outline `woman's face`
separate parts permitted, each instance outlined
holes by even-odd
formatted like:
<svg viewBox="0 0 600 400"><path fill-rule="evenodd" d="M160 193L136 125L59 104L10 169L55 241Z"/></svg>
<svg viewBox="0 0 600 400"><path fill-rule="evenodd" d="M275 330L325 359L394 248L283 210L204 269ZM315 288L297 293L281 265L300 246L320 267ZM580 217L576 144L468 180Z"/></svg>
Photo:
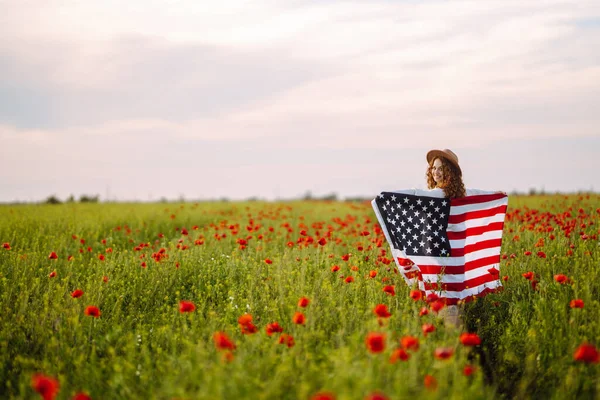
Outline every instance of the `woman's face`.
<svg viewBox="0 0 600 400"><path fill-rule="evenodd" d="M444 177L443 171L442 168L442 161L438 158L436 158L433 163L431 169L432 176L438 187L442 184Z"/></svg>

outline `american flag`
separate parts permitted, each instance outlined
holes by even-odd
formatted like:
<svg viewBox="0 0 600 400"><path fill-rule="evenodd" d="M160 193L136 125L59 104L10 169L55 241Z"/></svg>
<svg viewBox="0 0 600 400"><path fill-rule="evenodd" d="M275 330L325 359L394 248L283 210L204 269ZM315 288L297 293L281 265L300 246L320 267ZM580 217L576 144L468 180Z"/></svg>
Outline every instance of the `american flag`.
<svg viewBox="0 0 600 400"><path fill-rule="evenodd" d="M371 202L399 269L408 284L412 285L418 282L418 286L425 295L433 293L446 300L446 304L455 304L460 300L484 295L501 287L499 276L500 253L504 221L508 200L507 195L500 193L472 195L455 199L406 194L399 192L383 192Z"/></svg>

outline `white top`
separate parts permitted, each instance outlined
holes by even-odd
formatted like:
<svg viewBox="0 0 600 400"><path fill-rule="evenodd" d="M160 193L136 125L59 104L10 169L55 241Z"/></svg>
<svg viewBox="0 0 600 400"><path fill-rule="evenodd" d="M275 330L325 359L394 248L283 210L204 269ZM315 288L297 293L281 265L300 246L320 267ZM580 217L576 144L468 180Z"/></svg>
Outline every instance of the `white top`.
<svg viewBox="0 0 600 400"><path fill-rule="evenodd" d="M424 189L414 189L403 190L398 190L393 192L411 195L426 196L444 198L445 196L444 192L442 188ZM477 189L468 189L467 187L465 196L488 194L494 194L498 192L493 191L489 191Z"/></svg>

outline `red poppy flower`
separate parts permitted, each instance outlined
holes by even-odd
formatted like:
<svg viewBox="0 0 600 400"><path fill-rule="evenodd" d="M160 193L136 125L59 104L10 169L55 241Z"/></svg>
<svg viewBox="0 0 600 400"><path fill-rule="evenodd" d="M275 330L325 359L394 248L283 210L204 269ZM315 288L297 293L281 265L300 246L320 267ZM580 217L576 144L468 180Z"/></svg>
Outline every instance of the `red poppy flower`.
<svg viewBox="0 0 600 400"><path fill-rule="evenodd" d="M530 251L525 251L524 254L525 256L529 256L533 253Z"/></svg>
<svg viewBox="0 0 600 400"><path fill-rule="evenodd" d="M431 390L435 390L437 387L437 383L436 379L432 376L430 375L426 375L424 378L424 384L427 389Z"/></svg>
<svg viewBox="0 0 600 400"><path fill-rule="evenodd" d="M323 246L327 244L327 240L324 238L320 238L318 242L319 245Z"/></svg>
<svg viewBox="0 0 600 400"><path fill-rule="evenodd" d="M52 271L49 275L49 278L53 278L56 277L57 274L56 271Z"/></svg>
<svg viewBox="0 0 600 400"><path fill-rule="evenodd" d="M91 305L90 305L85 308L84 313L87 316L91 316L97 318L101 315L101 313L98 307Z"/></svg>
<svg viewBox="0 0 600 400"><path fill-rule="evenodd" d="M58 259L58 257L57 253L53 251L53 253L52 251L48 257L50 259Z"/></svg>
<svg viewBox="0 0 600 400"><path fill-rule="evenodd" d="M279 333L283 332L283 328L277 323L279 322L272 322L274 323L267 324L266 329L265 327L267 335L270 336L274 333Z"/></svg>
<svg viewBox="0 0 600 400"><path fill-rule="evenodd" d="M179 309L180 313L191 312L193 312L196 308L195 304L193 302L184 300L181 300L179 304Z"/></svg>
<svg viewBox="0 0 600 400"><path fill-rule="evenodd" d="M379 392L375 392L365 397L365 400L389 400L389 398L385 395L384 394Z"/></svg>
<svg viewBox="0 0 600 400"><path fill-rule="evenodd" d="M349 283L354 282L354 278L352 276L348 276L345 280L346 283Z"/></svg>
<svg viewBox="0 0 600 400"><path fill-rule="evenodd" d="M542 258L546 258L546 254L542 251L538 251L537 254L538 257Z"/></svg>
<svg viewBox="0 0 600 400"><path fill-rule="evenodd" d="M393 364L399 360L406 361L410 358L410 356L406 351L405 349L401 348L397 348L391 354L389 362Z"/></svg>
<svg viewBox="0 0 600 400"><path fill-rule="evenodd" d="M253 334L257 332L258 330L258 328L251 322L248 323L243 325L240 325L241 333L244 334Z"/></svg>
<svg viewBox="0 0 600 400"><path fill-rule="evenodd" d="M375 270L371 270L369 273L370 278L375 278L377 275L377 271Z"/></svg>
<svg viewBox="0 0 600 400"><path fill-rule="evenodd" d="M377 316L383 318L387 318L391 316L391 313L389 313L387 306L383 304L379 304L377 305L376 305L373 311Z"/></svg>
<svg viewBox="0 0 600 400"><path fill-rule="evenodd" d="M59 381L52 377L41 374L34 374L32 377L32 385L33 389L41 395L44 400L53 400L56 396L59 390L60 386Z"/></svg>
<svg viewBox="0 0 600 400"><path fill-rule="evenodd" d="M439 299L439 297L438 295L434 293L429 293L431 294L427 295L426 300L429 303L435 301Z"/></svg>
<svg viewBox="0 0 600 400"><path fill-rule="evenodd" d="M582 299L573 299L575 300L571 300L570 305L571 308L584 308L584 303Z"/></svg>
<svg viewBox="0 0 600 400"><path fill-rule="evenodd" d="M413 336L405 336L401 338L400 342L402 347L408 350L412 350L415 351L419 349L419 342L417 338Z"/></svg>
<svg viewBox="0 0 600 400"><path fill-rule="evenodd" d="M467 376L471 376L476 370L476 369L474 366L470 365L466 365L463 370L463 375L469 377Z"/></svg>
<svg viewBox="0 0 600 400"><path fill-rule="evenodd" d="M267 264L272 264L272 260L271 260L268 258L263 261Z"/></svg>
<svg viewBox="0 0 600 400"><path fill-rule="evenodd" d="M109 280L108 276L103 276L103 282L106 283L109 281Z"/></svg>
<svg viewBox="0 0 600 400"><path fill-rule="evenodd" d="M509 280L509 277L510 276L506 275L502 277L503 281L505 281L505 282Z"/></svg>
<svg viewBox="0 0 600 400"><path fill-rule="evenodd" d="M415 301L417 301L421 299L423 295L421 291L419 290L411 290L410 293L410 297Z"/></svg>
<svg viewBox="0 0 600 400"><path fill-rule="evenodd" d="M299 299L298 306L304 308L308 306L310 301L309 300L308 298L304 297L303 297Z"/></svg>
<svg viewBox="0 0 600 400"><path fill-rule="evenodd" d="M238 318L238 322L240 325L244 325L248 324L252 322L253 318L251 314L244 314Z"/></svg>
<svg viewBox="0 0 600 400"><path fill-rule="evenodd" d="M79 392L73 396L71 400L92 400L92 398L88 395L85 393Z"/></svg>
<svg viewBox="0 0 600 400"><path fill-rule="evenodd" d="M332 393L328 392L318 392L312 396L310 400L336 400L336 396Z"/></svg>
<svg viewBox="0 0 600 400"><path fill-rule="evenodd" d="M335 272L339 271L340 267L336 265L335 265L331 267L331 271L334 272Z"/></svg>
<svg viewBox="0 0 600 400"><path fill-rule="evenodd" d="M345 255L344 255L341 257L343 261L348 261L351 255L352 254L347 254Z"/></svg>
<svg viewBox="0 0 600 400"><path fill-rule="evenodd" d="M587 343L582 343L576 350L574 354L574 360L583 362L588 363L599 363L600 359L600 355L598 351L594 345Z"/></svg>
<svg viewBox="0 0 600 400"><path fill-rule="evenodd" d="M395 296L395 290L394 286L390 285L388 285L383 288L383 292L387 293L388 295Z"/></svg>
<svg viewBox="0 0 600 400"><path fill-rule="evenodd" d="M440 300L437 300L430 303L430 307L433 312L438 313L445 305L444 301Z"/></svg>
<svg viewBox="0 0 600 400"><path fill-rule="evenodd" d="M477 346L481 344L481 340L479 336L475 333L462 333L460 336L460 341L463 345L468 346Z"/></svg>
<svg viewBox="0 0 600 400"><path fill-rule="evenodd" d="M75 289L71 294L72 299L73 298L77 298L81 297L84 293L83 290L79 289Z"/></svg>
<svg viewBox="0 0 600 400"><path fill-rule="evenodd" d="M435 326L431 324L423 324L422 326L422 330L425 336L429 333L431 333L435 331Z"/></svg>
<svg viewBox="0 0 600 400"><path fill-rule="evenodd" d="M428 315L429 314L429 310L425 307L422 307L419 313L419 317L420 316Z"/></svg>
<svg viewBox="0 0 600 400"><path fill-rule="evenodd" d="M491 268L487 270L493 278L496 279L498 278L499 274L499 270L495 268Z"/></svg>
<svg viewBox="0 0 600 400"><path fill-rule="evenodd" d="M555 275L554 276L554 280L559 283L562 284L568 283L569 282L569 278L563 274L557 274Z"/></svg>
<svg viewBox="0 0 600 400"><path fill-rule="evenodd" d="M9 243L3 243L2 247L7 250L11 250L11 247Z"/></svg>
<svg viewBox="0 0 600 400"><path fill-rule="evenodd" d="M448 359L452 356L454 352L454 348L449 348L442 347L444 348L436 348L434 352L435 359L436 358L442 360Z"/></svg>
<svg viewBox="0 0 600 400"><path fill-rule="evenodd" d="M535 275L532 271L528 271L528 272L522 274L522 276L528 280L532 281L534 279Z"/></svg>
<svg viewBox="0 0 600 400"><path fill-rule="evenodd" d="M289 348L293 347L295 344L294 337L288 334L284 333L280 336L278 343L281 344L285 344Z"/></svg>
<svg viewBox="0 0 600 400"><path fill-rule="evenodd" d="M228 337L226 333L222 332L216 332L213 336L214 342L217 349L218 350L235 350L236 347L232 340Z"/></svg>
<svg viewBox="0 0 600 400"><path fill-rule="evenodd" d="M296 312L293 317L292 320L294 324L298 324L302 325L305 324L306 320L306 318L303 313L297 312Z"/></svg>
<svg viewBox="0 0 600 400"><path fill-rule="evenodd" d="M369 351L373 353L379 353L385 351L385 346L386 334L381 333L370 332L367 336L365 340L366 345Z"/></svg>

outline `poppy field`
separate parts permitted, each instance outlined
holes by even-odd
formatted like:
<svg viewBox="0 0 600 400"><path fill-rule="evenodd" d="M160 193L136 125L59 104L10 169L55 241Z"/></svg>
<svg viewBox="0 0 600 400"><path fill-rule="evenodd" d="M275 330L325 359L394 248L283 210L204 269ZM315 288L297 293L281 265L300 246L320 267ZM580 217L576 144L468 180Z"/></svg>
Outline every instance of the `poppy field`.
<svg viewBox="0 0 600 400"><path fill-rule="evenodd" d="M318 201L126 204L3 205L0 209L0 398L62 399L280 399L521 398L600 398L600 194L578 195L511 196L504 226L500 270L503 290L465 303L462 327L446 325L440 317L444 303L407 286L397 270L370 203Z"/></svg>

